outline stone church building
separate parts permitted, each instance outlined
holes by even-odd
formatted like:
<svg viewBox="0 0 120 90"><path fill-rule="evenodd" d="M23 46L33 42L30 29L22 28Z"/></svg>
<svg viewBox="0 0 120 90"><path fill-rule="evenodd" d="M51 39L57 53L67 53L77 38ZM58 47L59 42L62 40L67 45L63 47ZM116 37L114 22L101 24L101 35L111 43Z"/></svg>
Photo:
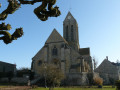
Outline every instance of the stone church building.
<svg viewBox="0 0 120 90"><path fill-rule="evenodd" d="M44 45L32 59L32 70L36 73L34 74L39 74L38 71L39 71L39 67L44 63L52 63L58 66L59 66L65 75L70 79L73 81L70 83L77 85L81 85L81 80L84 82L86 82L86 73L91 72L93 71L92 66L92 60L90 54L90 48L80 48L79 41L78 25L76 20L72 15L69 11L64 21L63 22L63 37L58 33L56 29L53 30L51 34L46 41ZM84 80L82 80L83 78Z"/></svg>
<svg viewBox="0 0 120 90"><path fill-rule="evenodd" d="M117 80L120 80L120 63L117 63L111 62L108 58L107 56L103 61L98 67L98 68L95 69L95 72L99 73L100 77L103 78L103 84L109 84L107 85L111 84L115 84L113 83Z"/></svg>

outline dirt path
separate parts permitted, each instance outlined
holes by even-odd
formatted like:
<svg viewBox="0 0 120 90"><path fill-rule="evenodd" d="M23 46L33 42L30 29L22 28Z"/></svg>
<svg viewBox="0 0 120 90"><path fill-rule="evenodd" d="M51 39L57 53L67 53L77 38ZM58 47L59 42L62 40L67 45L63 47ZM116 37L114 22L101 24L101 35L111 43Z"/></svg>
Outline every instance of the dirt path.
<svg viewBox="0 0 120 90"><path fill-rule="evenodd" d="M30 90L32 88L29 86L9 86L1 88L0 89L1 90Z"/></svg>

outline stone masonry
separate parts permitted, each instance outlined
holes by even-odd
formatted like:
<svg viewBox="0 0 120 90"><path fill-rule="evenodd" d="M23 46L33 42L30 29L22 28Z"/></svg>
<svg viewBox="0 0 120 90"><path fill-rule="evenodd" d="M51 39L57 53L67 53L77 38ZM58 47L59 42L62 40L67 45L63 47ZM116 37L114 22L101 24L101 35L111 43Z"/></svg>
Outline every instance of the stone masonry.
<svg viewBox="0 0 120 90"><path fill-rule="evenodd" d="M58 33L56 29L53 30L51 34L46 41L45 44L32 59L32 71L34 71L36 75L39 75L39 70L41 65L45 63L52 63L59 67L63 72L65 75L73 79L78 79L78 80L77 84L80 85L80 84L82 85L83 83L81 84L81 79L84 77L86 77L86 74L84 73L93 72L92 67L92 62L90 54L90 49L88 48L80 48L79 43L78 26L77 22L70 12L68 12L68 14L65 19L63 23L63 37ZM88 79L85 79L86 83L87 82L86 80Z"/></svg>

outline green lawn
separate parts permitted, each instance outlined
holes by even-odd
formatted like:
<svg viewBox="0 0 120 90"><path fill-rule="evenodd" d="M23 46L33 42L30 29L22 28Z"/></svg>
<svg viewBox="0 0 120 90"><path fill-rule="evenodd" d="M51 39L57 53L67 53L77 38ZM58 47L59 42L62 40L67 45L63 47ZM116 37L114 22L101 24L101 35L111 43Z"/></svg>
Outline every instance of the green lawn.
<svg viewBox="0 0 120 90"><path fill-rule="evenodd" d="M58 88L54 88L54 90L116 90L116 88L110 88L113 86L105 86L102 88L95 88L96 86L91 87L93 88L84 88L78 87L70 88L72 87L68 88L69 87L63 88L64 87ZM49 88L43 88L39 87L41 88L29 89L32 90L49 90ZM0 88L9 87L7 86L0 86Z"/></svg>
<svg viewBox="0 0 120 90"><path fill-rule="evenodd" d="M5 86L0 86L0 88L7 87Z"/></svg>
<svg viewBox="0 0 120 90"><path fill-rule="evenodd" d="M114 88L103 88L97 89L99 88L54 88L54 90L117 90ZM49 90L49 88L37 88L35 89L30 89L33 90Z"/></svg>

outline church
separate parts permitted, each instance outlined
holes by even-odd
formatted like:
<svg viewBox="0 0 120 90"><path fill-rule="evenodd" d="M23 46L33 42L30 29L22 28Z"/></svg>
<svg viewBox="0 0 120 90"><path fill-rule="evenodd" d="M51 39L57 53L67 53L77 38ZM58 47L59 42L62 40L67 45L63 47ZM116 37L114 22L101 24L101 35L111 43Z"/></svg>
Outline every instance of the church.
<svg viewBox="0 0 120 90"><path fill-rule="evenodd" d="M86 79L85 77L86 73L91 72L93 72L92 61L90 54L90 48L80 48L79 41L79 34L78 25L76 20L70 12L69 11L64 21L63 22L63 38L56 29L54 29L46 41L44 45L37 53L32 59L32 71L34 71L36 75L39 75L38 71L40 66L44 63L51 63L56 65L59 66L64 74L72 80L71 85L75 84L76 85L81 85L81 79L84 83L85 79ZM84 80L82 80L83 78ZM73 82L74 81L76 82Z"/></svg>

